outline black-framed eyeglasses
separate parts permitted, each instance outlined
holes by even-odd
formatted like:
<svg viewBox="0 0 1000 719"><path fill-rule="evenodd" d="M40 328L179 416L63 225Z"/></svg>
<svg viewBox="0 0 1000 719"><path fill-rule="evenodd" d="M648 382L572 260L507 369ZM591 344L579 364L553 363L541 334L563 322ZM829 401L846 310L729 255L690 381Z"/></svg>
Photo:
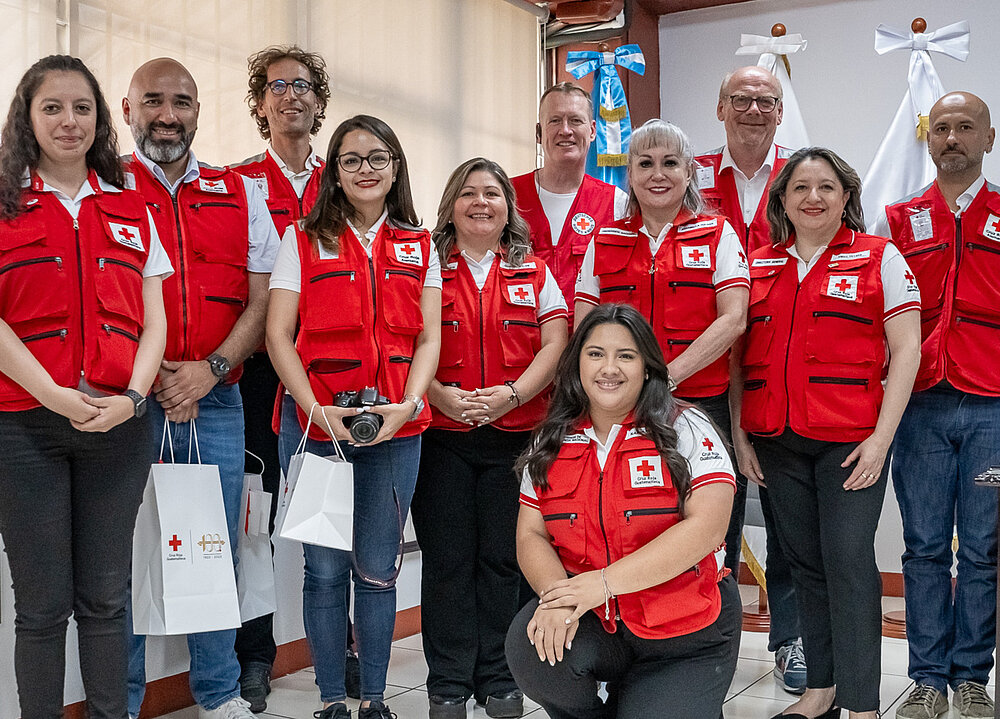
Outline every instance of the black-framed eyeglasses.
<svg viewBox="0 0 1000 719"><path fill-rule="evenodd" d="M734 109L739 112L744 112L750 109L751 104L756 103L759 111L766 114L772 112L777 106L781 98L770 96L764 96L754 97L743 95L731 95L729 99Z"/></svg>
<svg viewBox="0 0 1000 719"><path fill-rule="evenodd" d="M282 97L290 86L294 94L299 96L304 95L313 89L313 84L305 79L299 79L289 82L281 79L277 79L265 84L265 87L269 88L273 95Z"/></svg>
<svg viewBox="0 0 1000 719"><path fill-rule="evenodd" d="M359 171L363 163L367 161L372 170L381 170L387 167L393 159L393 155L389 151L383 150L376 150L371 152L366 156L362 156L356 153L345 153L337 156L337 163L343 171L350 173L354 173Z"/></svg>

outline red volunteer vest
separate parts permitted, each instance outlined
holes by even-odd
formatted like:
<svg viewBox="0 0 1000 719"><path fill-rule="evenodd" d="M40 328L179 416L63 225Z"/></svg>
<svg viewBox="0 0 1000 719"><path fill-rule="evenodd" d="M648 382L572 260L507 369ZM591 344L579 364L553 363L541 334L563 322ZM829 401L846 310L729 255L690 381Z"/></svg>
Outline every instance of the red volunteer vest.
<svg viewBox="0 0 1000 719"><path fill-rule="evenodd" d="M794 151L775 145L771 172L763 195L749 226L745 223L733 174L733 170L730 166L720 172L723 148L719 148L710 153L694 158L697 164L705 168L712 167L711 186L701 180L709 176L699 174L699 188L703 199L708 207L726 217L739 236L748 254L759 248L771 244L769 224L766 217L766 207L771 183Z"/></svg>
<svg viewBox="0 0 1000 719"><path fill-rule="evenodd" d="M229 168L244 176L254 179L264 196L279 237L281 237L289 225L307 214L315 203L318 194L324 163L312 173L300 199L291 184L269 152L264 152Z"/></svg>
<svg viewBox="0 0 1000 719"><path fill-rule="evenodd" d="M668 363L683 352L717 317L716 292L713 282L717 251L724 223L723 217L700 215L695 217L683 208L659 249L655 258L651 256L647 237L640 233L642 219L639 214L613 223L599 231L595 238L595 268L600 284L600 303L626 303L635 307L650 321ZM718 395L726 391L729 384L728 351L712 363L680 384L675 393L684 397L702 397Z"/></svg>
<svg viewBox="0 0 1000 719"><path fill-rule="evenodd" d="M516 193L518 209L529 225L532 253L548 266L565 298L573 298L575 281L581 267L586 250L597 229L614 221L615 187L586 174L568 213L557 244L553 245L550 226L539 199L535 182L535 172L511 178ZM569 303L569 323L572 328L573 316L573 306Z"/></svg>
<svg viewBox="0 0 1000 719"><path fill-rule="evenodd" d="M162 283L167 320L167 340L164 358L174 361L201 361L214 352L226 338L246 307L248 296L247 256L249 247L247 198L242 178L234 172L201 166L199 180L181 183L175 198L149 171L135 155L124 162L124 169L134 177L136 189L144 198L156 225L161 242L174 268L174 273ZM235 383L243 371L241 366L233 369L226 382Z"/></svg>
<svg viewBox="0 0 1000 719"><path fill-rule="evenodd" d="M608 455L603 472L598 465L595 446L582 431L565 437L558 455L548 473L548 489L539 491L539 506L552 542L567 572L573 575L605 567L642 547L680 520L676 494L667 464L657 452L654 443L633 429L630 421L623 425ZM615 614L605 621L603 605L593 609L608 632L615 632L619 617L634 634L651 640L691 634L715 622L720 612L719 575L714 554L709 554L691 569L660 585L614 598Z"/></svg>
<svg viewBox="0 0 1000 719"><path fill-rule="evenodd" d="M921 391L946 380L959 391L984 396L1000 396L1000 375L996 359L1000 349L1000 188L987 183L959 219L955 217L934 182L909 199L887 207L887 216L893 240L905 257L920 286L922 333L921 363L913 391Z"/></svg>
<svg viewBox="0 0 1000 719"><path fill-rule="evenodd" d="M449 263L442 268L442 344L436 379L444 385L468 390L499 385L517 379L531 363L541 347L541 330L537 318L537 308L545 278L545 263L529 254L522 265L513 267L495 258L482 291L478 289L465 261L458 252L454 252ZM547 394L544 390L528 402L512 410L491 424L501 429L516 431L529 431L544 414ZM470 426L450 419L432 406L432 428L469 431Z"/></svg>
<svg viewBox="0 0 1000 719"><path fill-rule="evenodd" d="M744 387L741 425L747 432L774 436L789 427L799 435L825 441L863 441L875 427L883 396L882 380L886 361L883 321L884 301L879 272L887 239L855 233L843 226L821 258L799 285L795 259L783 248L764 247L755 251L750 257L751 291L743 358Z"/></svg>
<svg viewBox="0 0 1000 719"><path fill-rule="evenodd" d="M349 227L340 235L337 256L321 255L316 243L296 226L302 280L299 307L300 328L296 346L317 400L323 406L330 405L336 392L374 387L392 402L401 402L418 335L423 328L420 300L432 245L427 230L406 230L384 224L375 239L370 259ZM429 404L416 420L407 423L396 435L402 437L418 434L429 425L431 414ZM321 440L328 439L327 434L314 425L309 436ZM307 416L298 408L299 423L305 429Z"/></svg>
<svg viewBox="0 0 1000 719"><path fill-rule="evenodd" d="M110 393L122 393L129 384L143 324L142 275L150 245L149 223L142 198L132 191L102 192L95 174L92 170L88 179L96 193L84 200L75 222L54 194L42 191L43 181L33 173L31 186L22 192L23 211L16 219L0 221L0 315L60 386L76 388L82 376L95 388ZM19 411L41 406L34 396L0 373L0 411Z"/></svg>

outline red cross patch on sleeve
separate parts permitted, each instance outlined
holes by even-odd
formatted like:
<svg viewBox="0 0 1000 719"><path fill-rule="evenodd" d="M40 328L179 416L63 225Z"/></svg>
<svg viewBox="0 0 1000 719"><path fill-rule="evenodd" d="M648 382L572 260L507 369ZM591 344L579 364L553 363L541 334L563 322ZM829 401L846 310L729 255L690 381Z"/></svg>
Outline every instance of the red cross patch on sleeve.
<svg viewBox="0 0 1000 719"><path fill-rule="evenodd" d="M421 247L419 243L415 242L393 243L396 260L402 263L419 266L423 264Z"/></svg>
<svg viewBox="0 0 1000 719"><path fill-rule="evenodd" d="M512 304L522 306L537 307L534 288L531 284L509 285L507 289L509 299Z"/></svg>
<svg viewBox="0 0 1000 719"><path fill-rule="evenodd" d="M630 458L628 460L631 488L636 489L650 487L664 487L664 482L661 464L661 458L658 454L646 457Z"/></svg>
<svg viewBox="0 0 1000 719"><path fill-rule="evenodd" d="M144 249L138 227L109 222L108 225L111 231L113 239L120 244L133 249L141 251Z"/></svg>
<svg viewBox="0 0 1000 719"><path fill-rule="evenodd" d="M832 275L826 278L826 283L822 291L823 295L831 297L855 302L859 301L858 292L859 276L855 275Z"/></svg>

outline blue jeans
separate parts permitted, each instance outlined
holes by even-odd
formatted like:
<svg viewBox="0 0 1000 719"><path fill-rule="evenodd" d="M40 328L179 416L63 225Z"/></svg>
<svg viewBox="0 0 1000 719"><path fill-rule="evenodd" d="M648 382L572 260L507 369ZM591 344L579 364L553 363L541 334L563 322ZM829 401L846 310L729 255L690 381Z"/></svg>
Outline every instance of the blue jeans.
<svg viewBox="0 0 1000 719"><path fill-rule="evenodd" d="M354 528L354 560L362 572L372 579L387 580L392 576L400 541L399 521L393 494L394 489L404 520L409 508L416 482L420 453L420 436L393 439L370 447L340 444L347 460L353 464L355 485ZM316 680L323 702L345 701L346 696L344 677L348 613L347 598L352 572L352 553L304 543L305 571L303 593L303 613L305 630L315 668ZM396 588L372 585L354 574L355 630L361 667L361 700L382 700L384 693L396 612ZM285 472L303 434L298 422L291 397L287 395L283 400L279 450L281 466ZM309 439L305 450L320 456L330 456L336 453L331 441L321 442Z"/></svg>
<svg viewBox="0 0 1000 719"><path fill-rule="evenodd" d="M218 465L229 531L230 545L235 556L239 512L243 485L244 451L244 427L242 401L238 385L217 385L199 402L198 417L195 421L198 444L202 463ZM187 635L190 658L189 680L192 695L197 703L205 709L214 709L240 694L239 680L240 668L234 649L236 629L231 629ZM132 635L129 659L129 715L138 716L145 691L145 635ZM175 461L186 464L190 447L192 462L197 462L197 453L191 443L190 424L170 424ZM152 396L149 405L154 439L153 446L154 462L159 459L161 439L164 431L164 412ZM169 449L164 449L164 461L170 462Z"/></svg>
<svg viewBox="0 0 1000 719"><path fill-rule="evenodd" d="M919 684L928 685L942 692L970 680L986 685L993 662L996 614L997 497L994 489L974 486L973 477L1000 461L1000 398L984 397L952 391L932 389L913 394L897 431L893 447L892 473L897 500L901 511L905 549L902 559L909 652L909 676ZM952 525L958 526L957 583L952 594Z"/></svg>

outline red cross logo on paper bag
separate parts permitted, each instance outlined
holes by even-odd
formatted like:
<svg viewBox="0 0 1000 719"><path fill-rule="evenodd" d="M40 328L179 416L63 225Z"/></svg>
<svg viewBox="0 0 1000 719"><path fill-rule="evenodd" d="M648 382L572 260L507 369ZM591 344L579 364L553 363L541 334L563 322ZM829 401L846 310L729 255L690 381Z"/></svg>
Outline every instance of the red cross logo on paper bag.
<svg viewBox="0 0 1000 719"><path fill-rule="evenodd" d="M178 538L176 534L174 534L171 540L168 541L168 544L174 552L177 552L182 544L182 541Z"/></svg>
<svg viewBox="0 0 1000 719"><path fill-rule="evenodd" d="M574 215L571 222L572 229L579 235L587 235L592 233L596 227L596 223L593 217L585 213L581 212Z"/></svg>

